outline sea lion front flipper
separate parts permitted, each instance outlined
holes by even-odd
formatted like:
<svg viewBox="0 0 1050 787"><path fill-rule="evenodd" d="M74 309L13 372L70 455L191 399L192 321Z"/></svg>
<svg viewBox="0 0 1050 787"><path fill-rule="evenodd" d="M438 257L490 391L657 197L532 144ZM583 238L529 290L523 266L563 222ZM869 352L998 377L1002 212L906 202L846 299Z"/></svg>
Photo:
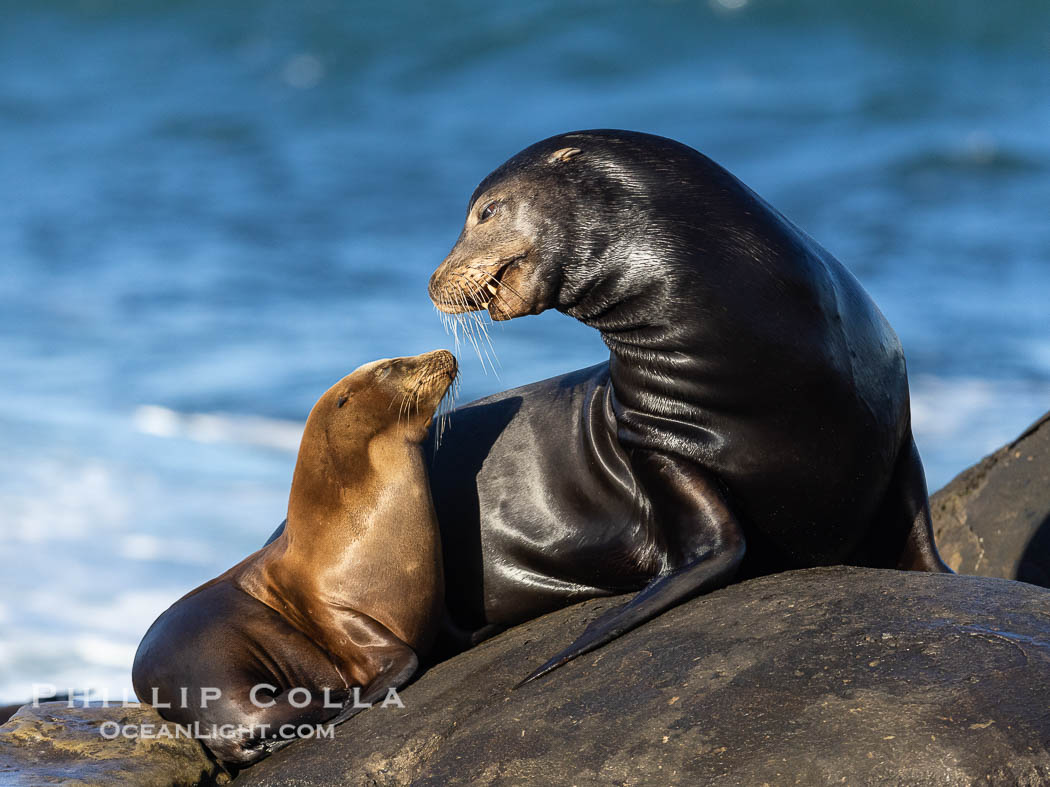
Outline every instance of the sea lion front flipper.
<svg viewBox="0 0 1050 787"><path fill-rule="evenodd" d="M340 627L354 646L352 659L338 664L349 684L360 688L352 692L342 710L331 720L331 724L338 724L366 708L369 704L387 696L390 689L399 689L417 672L419 662L415 651L383 624L366 614L348 608L340 622Z"/></svg>
<svg viewBox="0 0 1050 787"><path fill-rule="evenodd" d="M655 483L646 487L661 489L660 499L653 501L663 531L671 542L674 552L681 556L679 565L655 578L627 604L612 610L593 621L574 642L519 683L518 688L579 656L603 645L688 599L723 586L731 581L744 557L745 543L742 527L730 508L717 482L699 466L661 454L648 453L634 462L642 480L652 478Z"/></svg>

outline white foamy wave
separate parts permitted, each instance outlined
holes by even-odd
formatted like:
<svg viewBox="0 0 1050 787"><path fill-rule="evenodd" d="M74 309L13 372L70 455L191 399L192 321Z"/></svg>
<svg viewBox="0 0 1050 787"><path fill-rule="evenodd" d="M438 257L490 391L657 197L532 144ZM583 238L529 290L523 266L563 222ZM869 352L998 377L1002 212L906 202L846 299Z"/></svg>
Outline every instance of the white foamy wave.
<svg viewBox="0 0 1050 787"><path fill-rule="evenodd" d="M164 560L178 563L207 565L213 561L213 549L204 541L165 536L164 538L146 533L129 533L121 536L117 550L120 555L128 560L147 561Z"/></svg>
<svg viewBox="0 0 1050 787"><path fill-rule="evenodd" d="M261 417L222 413L181 413L158 405L141 405L133 413L133 422L138 432L159 437L184 439L205 443L217 443L222 442L271 448L292 452L298 451L303 428L303 423Z"/></svg>
<svg viewBox="0 0 1050 787"><path fill-rule="evenodd" d="M133 662L137 647L137 643L111 641L95 635L85 634L74 638L72 645L75 653L84 664L126 670Z"/></svg>
<svg viewBox="0 0 1050 787"><path fill-rule="evenodd" d="M930 491L936 490L964 469L1018 436L1025 428L1050 409L1050 383L1045 381L995 380L976 378L948 378L920 375L911 380L911 403L913 428L926 468Z"/></svg>
<svg viewBox="0 0 1050 787"><path fill-rule="evenodd" d="M3 494L11 526L0 531L2 538L25 543L40 543L46 541L62 541L78 538L88 533L119 529L129 517L129 501L121 482L111 469L100 462L93 461L77 466L70 463L49 459L25 469L22 494Z"/></svg>
<svg viewBox="0 0 1050 787"><path fill-rule="evenodd" d="M131 686L131 667L139 641L152 622L169 606L185 592L185 588L171 588L123 592L107 599L89 600L54 589L30 591L22 602L24 625L16 637L4 637L0 645L0 702L23 702L32 698L34 682L47 682L61 692L71 691L79 696L88 693L119 698Z"/></svg>
<svg viewBox="0 0 1050 787"><path fill-rule="evenodd" d="M970 424L980 420L990 407L994 407L998 394L996 384L991 381L979 379L946 380L928 376L922 376L913 382L911 399L912 419L916 432L930 438L941 439L950 437Z"/></svg>
<svg viewBox="0 0 1050 787"><path fill-rule="evenodd" d="M161 589L140 590L120 592L111 597L85 601L59 589L43 589L31 591L23 599L23 611L38 620L47 620L49 627L60 627L66 632L76 632L86 636L103 637L108 641L137 641L156 617L186 592L186 587L168 587Z"/></svg>
<svg viewBox="0 0 1050 787"><path fill-rule="evenodd" d="M122 701L134 702L136 698L131 683L130 668L101 668L95 665L82 664L72 659L69 664L58 669L47 680L24 680L13 678L0 680L0 704L30 703L35 695L45 699L57 692L74 698L74 702L79 705L86 699L94 700L105 699L118 703ZM70 652L69 644L66 640L62 645ZM71 657L77 655L75 648L70 653Z"/></svg>

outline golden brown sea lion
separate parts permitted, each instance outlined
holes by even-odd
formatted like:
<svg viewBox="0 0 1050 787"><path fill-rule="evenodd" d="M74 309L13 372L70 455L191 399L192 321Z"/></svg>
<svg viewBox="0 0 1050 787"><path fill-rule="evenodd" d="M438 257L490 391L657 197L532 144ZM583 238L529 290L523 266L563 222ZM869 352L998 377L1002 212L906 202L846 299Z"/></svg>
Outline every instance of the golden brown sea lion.
<svg viewBox="0 0 1050 787"><path fill-rule="evenodd" d="M407 681L418 667L417 655L430 647L444 607L440 540L421 446L435 410L457 373L456 359L445 350L414 357L377 361L361 367L328 390L313 408L304 431L289 498L287 525L282 535L228 571L184 596L158 618L142 640L135 658L132 682L141 700L153 703L167 721L191 726L223 763L237 767L248 765L294 737L299 726L338 722Z"/></svg>

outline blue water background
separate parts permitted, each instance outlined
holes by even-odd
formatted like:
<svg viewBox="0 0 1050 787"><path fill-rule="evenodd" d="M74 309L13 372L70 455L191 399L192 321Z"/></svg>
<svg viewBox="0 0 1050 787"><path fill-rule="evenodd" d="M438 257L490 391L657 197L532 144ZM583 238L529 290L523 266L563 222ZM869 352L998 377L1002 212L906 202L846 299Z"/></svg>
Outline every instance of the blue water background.
<svg viewBox="0 0 1050 787"><path fill-rule="evenodd" d="M0 2L0 598L0 701L25 699L35 681L118 692L127 686L135 644L154 617L175 598L253 551L283 517L300 427L317 395L362 361L452 346L426 297L426 279L457 237L470 192L483 176L517 150L548 135L577 128L629 127L670 136L702 150L735 173L844 261L871 292L902 338L910 366L917 436L933 489L1050 409L1050 3L715 0L711 2L355 3L317 2ZM464 350L461 401L596 362L607 355L596 333L561 315L549 314L497 326L492 336L502 367L498 378Z"/></svg>

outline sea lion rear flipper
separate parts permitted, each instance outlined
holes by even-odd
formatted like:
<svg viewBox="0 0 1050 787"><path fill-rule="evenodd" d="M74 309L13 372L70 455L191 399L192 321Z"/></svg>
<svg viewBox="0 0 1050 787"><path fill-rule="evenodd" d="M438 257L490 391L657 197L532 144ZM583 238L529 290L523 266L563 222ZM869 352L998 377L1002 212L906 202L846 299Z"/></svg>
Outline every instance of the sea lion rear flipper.
<svg viewBox="0 0 1050 787"><path fill-rule="evenodd" d="M942 560L935 543L924 471L914 440L909 431L905 437L895 462L893 472L879 507L872 519L865 537L852 554L842 561L849 565L946 573L954 573Z"/></svg>
<svg viewBox="0 0 1050 787"><path fill-rule="evenodd" d="M650 453L636 463L641 477L658 475L661 497L653 501L663 531L678 540L673 549L682 557L679 566L655 578L627 604L603 615L591 623L573 643L523 680L518 687L547 673L575 658L603 645L688 599L723 586L731 581L744 557L745 543L741 526L727 503L719 486L701 467L663 455Z"/></svg>
<svg viewBox="0 0 1050 787"><path fill-rule="evenodd" d="M913 438L909 436L897 461L893 478L881 515L885 520L910 523L910 528L902 551L895 567L904 570L916 570L945 573L954 573L942 560L935 543L924 470Z"/></svg>

